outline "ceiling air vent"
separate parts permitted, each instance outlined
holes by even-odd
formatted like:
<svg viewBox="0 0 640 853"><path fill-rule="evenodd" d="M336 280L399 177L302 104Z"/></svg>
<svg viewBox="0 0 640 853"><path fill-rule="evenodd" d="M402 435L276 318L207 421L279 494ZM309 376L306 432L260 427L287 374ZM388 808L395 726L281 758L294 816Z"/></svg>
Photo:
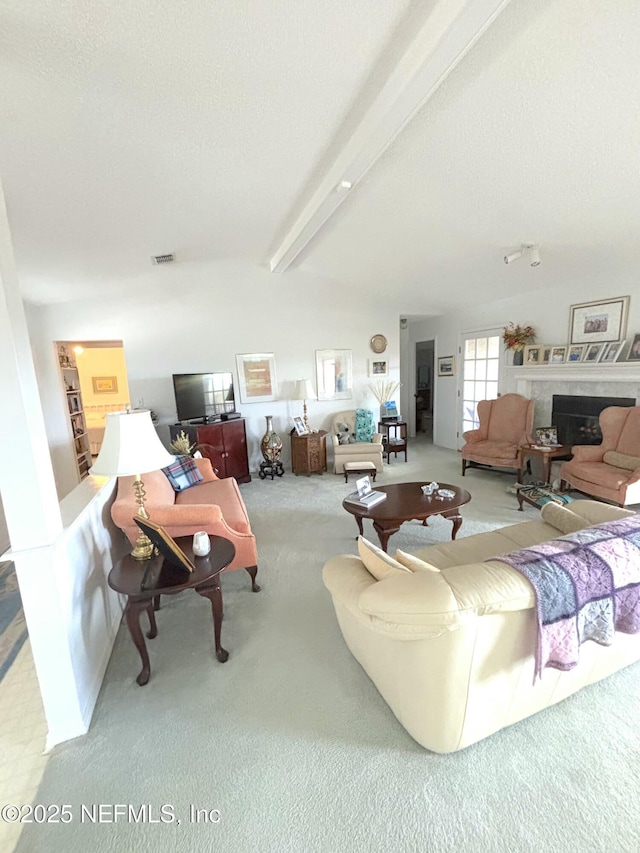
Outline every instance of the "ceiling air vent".
<svg viewBox="0 0 640 853"><path fill-rule="evenodd" d="M165 254L156 256L152 256L151 260L154 265L156 265L174 262L175 260L175 254L171 253L169 254Z"/></svg>

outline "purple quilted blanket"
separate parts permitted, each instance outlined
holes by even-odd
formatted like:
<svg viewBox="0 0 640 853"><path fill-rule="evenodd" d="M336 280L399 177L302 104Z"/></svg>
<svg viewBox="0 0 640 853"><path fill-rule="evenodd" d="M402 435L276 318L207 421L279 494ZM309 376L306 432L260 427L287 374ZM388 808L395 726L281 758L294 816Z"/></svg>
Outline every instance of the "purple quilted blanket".
<svg viewBox="0 0 640 853"><path fill-rule="evenodd" d="M573 669L579 661L579 646L588 639L604 645L611 645L615 630L625 633L638 633L640 629L640 514L590 527L531 548L516 551L496 558L522 573L531 583L535 589L538 626L535 678L540 677L544 667L549 666L563 671Z"/></svg>

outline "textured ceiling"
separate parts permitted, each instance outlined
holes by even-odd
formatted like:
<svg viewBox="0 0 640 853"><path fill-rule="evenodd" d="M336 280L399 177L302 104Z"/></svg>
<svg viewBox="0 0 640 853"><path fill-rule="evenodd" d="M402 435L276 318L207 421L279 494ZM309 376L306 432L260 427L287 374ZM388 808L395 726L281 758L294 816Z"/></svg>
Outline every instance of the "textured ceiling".
<svg viewBox="0 0 640 853"><path fill-rule="evenodd" d="M150 275L149 255L175 251L179 260L241 262L265 268L270 254L312 184L323 173L364 106L383 85L415 28L436 4L403 0L275 0L271 1L143 0L134 3L94 0L89 4L42 0L4 0L0 14L0 166L24 298L40 303L87 298L104 288ZM533 289L637 268L640 261L639 83L640 4L632 0L512 0L282 277L303 273L353 286L395 291L400 310L415 315L441 312L472 293L475 298L499 298L520 282ZM540 242L543 262L535 271L521 263L506 267L501 257L524 242Z"/></svg>

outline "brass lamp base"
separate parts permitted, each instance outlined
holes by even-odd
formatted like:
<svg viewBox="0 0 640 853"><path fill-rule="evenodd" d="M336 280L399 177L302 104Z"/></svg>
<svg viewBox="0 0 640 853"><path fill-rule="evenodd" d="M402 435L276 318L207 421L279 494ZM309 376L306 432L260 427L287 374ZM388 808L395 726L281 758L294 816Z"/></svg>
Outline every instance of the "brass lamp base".
<svg viewBox="0 0 640 853"><path fill-rule="evenodd" d="M154 544L141 529L134 547L130 555L137 560L148 560L157 552ZM137 514L142 518L149 519L149 515L144 506L145 494L144 487L139 474L137 474L133 484L136 500L139 506Z"/></svg>
<svg viewBox="0 0 640 853"><path fill-rule="evenodd" d="M156 548L146 534L140 532L133 549L131 552L132 557L137 560L149 560L154 554Z"/></svg>

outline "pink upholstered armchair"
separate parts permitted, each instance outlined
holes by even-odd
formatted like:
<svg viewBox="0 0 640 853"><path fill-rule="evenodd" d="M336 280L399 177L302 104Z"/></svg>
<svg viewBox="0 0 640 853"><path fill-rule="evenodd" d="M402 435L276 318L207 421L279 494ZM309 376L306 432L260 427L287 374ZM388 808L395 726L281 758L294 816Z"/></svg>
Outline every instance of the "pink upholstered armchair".
<svg viewBox="0 0 640 853"><path fill-rule="evenodd" d="M479 428L462 433L466 443L462 448L462 473L464 477L466 468L478 465L518 469L518 450L521 445L532 443L531 433L533 422L534 402L518 394L510 393L493 400L479 401L478 408Z"/></svg>
<svg viewBox="0 0 640 853"><path fill-rule="evenodd" d="M572 447L573 459L563 464L560 470L561 480L586 494L610 500L623 506L640 503L640 407L609 407L600 412L599 421L603 437L601 445L576 445Z"/></svg>

